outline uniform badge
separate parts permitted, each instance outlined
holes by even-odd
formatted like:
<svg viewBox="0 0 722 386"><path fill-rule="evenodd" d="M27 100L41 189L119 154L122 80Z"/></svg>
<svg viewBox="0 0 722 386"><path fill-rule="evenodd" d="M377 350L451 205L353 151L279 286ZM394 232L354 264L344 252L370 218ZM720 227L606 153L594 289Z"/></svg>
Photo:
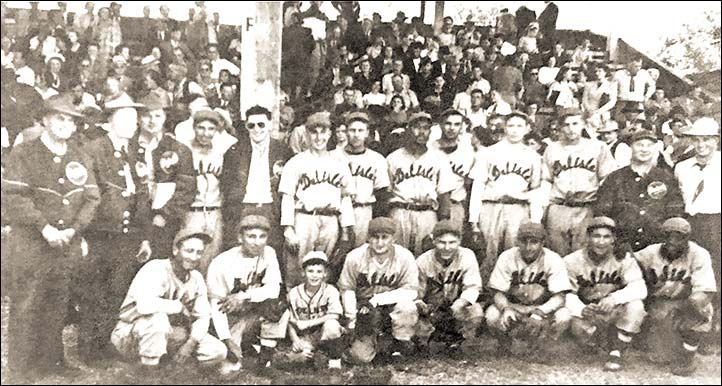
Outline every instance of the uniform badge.
<svg viewBox="0 0 722 386"><path fill-rule="evenodd" d="M171 173L171 169L179 162L179 158L178 154L174 151L165 151L162 155L159 161L159 165L162 171L168 174Z"/></svg>
<svg viewBox="0 0 722 386"><path fill-rule="evenodd" d="M658 181L654 181L648 185L647 190L648 195L653 199L658 200L664 198L667 193L668 189L665 183Z"/></svg>
<svg viewBox="0 0 722 386"><path fill-rule="evenodd" d="M80 163L75 161L67 163L65 170L67 180L77 186L82 186L86 184L88 177L88 171L86 167Z"/></svg>
<svg viewBox="0 0 722 386"><path fill-rule="evenodd" d="M147 164L144 162L139 161L135 163L135 168L137 176L142 179L146 178L149 176L149 172Z"/></svg>
<svg viewBox="0 0 722 386"><path fill-rule="evenodd" d="M278 161L274 162L272 169L273 176L277 178L281 178L279 177L281 176L284 164L282 161Z"/></svg>

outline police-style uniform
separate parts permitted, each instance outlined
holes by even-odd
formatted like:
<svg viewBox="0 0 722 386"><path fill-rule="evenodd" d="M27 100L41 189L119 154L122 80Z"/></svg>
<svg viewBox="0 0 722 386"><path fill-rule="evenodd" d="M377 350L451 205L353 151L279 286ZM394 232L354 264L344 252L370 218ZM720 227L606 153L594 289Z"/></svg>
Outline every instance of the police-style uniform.
<svg viewBox="0 0 722 386"><path fill-rule="evenodd" d="M65 154L55 154L45 144L43 137L18 145L7 158L2 179L3 221L8 223L12 230L3 241L3 279L9 279L12 302L8 333L8 365L10 370L20 375L40 374L57 364L63 359L62 333L68 304L71 274L81 258L82 233L90 222L99 203L99 194L90 159L72 139L68 141ZM73 228L76 233L69 243L59 247L51 247L42 234L43 228L49 225L59 230ZM50 112L58 112L75 117L83 117L75 109L69 98L58 96L48 100L46 106Z"/></svg>

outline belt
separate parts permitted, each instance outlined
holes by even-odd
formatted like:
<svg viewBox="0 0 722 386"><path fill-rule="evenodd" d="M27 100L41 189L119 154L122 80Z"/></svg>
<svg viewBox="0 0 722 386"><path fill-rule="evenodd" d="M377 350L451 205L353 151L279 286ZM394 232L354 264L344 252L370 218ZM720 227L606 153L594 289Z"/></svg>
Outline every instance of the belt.
<svg viewBox="0 0 722 386"><path fill-rule="evenodd" d="M392 202L388 204L393 208L397 208L416 211L425 211L434 210L432 206L433 205L425 204L406 203L400 202Z"/></svg>
<svg viewBox="0 0 722 386"><path fill-rule="evenodd" d="M591 206L595 203L593 201L587 202L582 202L562 201L555 201L557 202L553 202L553 204L558 205L578 208Z"/></svg>
<svg viewBox="0 0 722 386"><path fill-rule="evenodd" d="M494 203L512 205L528 205L529 203L528 201L515 199L502 199L498 200L484 200L481 202L486 203Z"/></svg>
<svg viewBox="0 0 722 386"><path fill-rule="evenodd" d="M463 204L464 202L464 200L458 200L450 199L450 202L453 204Z"/></svg>
<svg viewBox="0 0 722 386"><path fill-rule="evenodd" d="M368 207L373 205L375 203L358 203L354 202L353 205L353 207Z"/></svg>
<svg viewBox="0 0 722 386"><path fill-rule="evenodd" d="M316 209L309 211L310 210L301 209L297 209L296 212L312 215L327 216L336 216L340 215L340 211L336 209L326 208L318 208L320 209Z"/></svg>
<svg viewBox="0 0 722 386"><path fill-rule="evenodd" d="M222 208L218 206L194 206L190 208L191 213L192 212L208 212L212 211L219 210Z"/></svg>

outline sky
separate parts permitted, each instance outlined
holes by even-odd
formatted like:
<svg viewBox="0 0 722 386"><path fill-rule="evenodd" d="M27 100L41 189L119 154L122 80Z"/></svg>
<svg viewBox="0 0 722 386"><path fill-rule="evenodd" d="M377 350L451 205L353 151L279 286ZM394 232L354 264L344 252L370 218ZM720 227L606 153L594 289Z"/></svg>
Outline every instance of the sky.
<svg viewBox="0 0 722 386"><path fill-rule="evenodd" d="M607 37L611 31L640 50L650 54L658 53L666 36L682 30L685 23L697 23L702 17L704 11L712 9L720 13L720 3L716 1L677 1L673 2L607 1L591 2L583 1L556 2L560 10L557 25L560 29L590 30ZM380 13L384 21L391 21L398 11L403 11L409 18L420 15L420 1L361 1L361 17L370 17L375 12ZM446 1L445 6L445 15L456 17L460 11L465 14L469 9L479 7L508 7L512 13L520 6L524 5L540 14L544 7L544 1L500 1L480 2ZM180 20L187 20L188 8L194 6L193 2L148 1L140 2L127 2L122 2L122 14L129 16L141 16L144 4L151 7L151 16L157 16L160 4L168 4L171 10L171 16ZM233 2L205 1L209 10L219 12L222 23L233 24L244 17L244 7L251 7L251 2ZM426 23L433 24L434 12L434 1L426 1ZM85 2L77 1L68 3L69 11L81 11ZM334 20L336 12L327 0L322 9ZM9 1L7 6L29 8L29 2ZM41 9L56 8L56 1L39 2ZM96 1L96 11L99 7L108 5L110 1ZM454 20L460 24L464 20ZM229 12L231 6L236 8Z"/></svg>

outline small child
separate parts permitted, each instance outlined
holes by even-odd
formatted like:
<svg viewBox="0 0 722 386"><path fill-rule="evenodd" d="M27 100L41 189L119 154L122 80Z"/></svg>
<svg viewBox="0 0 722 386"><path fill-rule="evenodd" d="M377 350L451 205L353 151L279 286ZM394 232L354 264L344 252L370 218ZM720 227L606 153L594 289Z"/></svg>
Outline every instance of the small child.
<svg viewBox="0 0 722 386"><path fill-rule="evenodd" d="M304 271L305 282L291 289L288 294L289 314L288 332L294 353L300 353L304 359L309 360L313 359L313 351L318 348L326 352L329 357L328 369L341 369L341 355L344 349L341 338L343 330L338 320L343 312L339 291L332 285L326 283L328 259L325 253L321 251L311 251L302 260L302 267Z"/></svg>

